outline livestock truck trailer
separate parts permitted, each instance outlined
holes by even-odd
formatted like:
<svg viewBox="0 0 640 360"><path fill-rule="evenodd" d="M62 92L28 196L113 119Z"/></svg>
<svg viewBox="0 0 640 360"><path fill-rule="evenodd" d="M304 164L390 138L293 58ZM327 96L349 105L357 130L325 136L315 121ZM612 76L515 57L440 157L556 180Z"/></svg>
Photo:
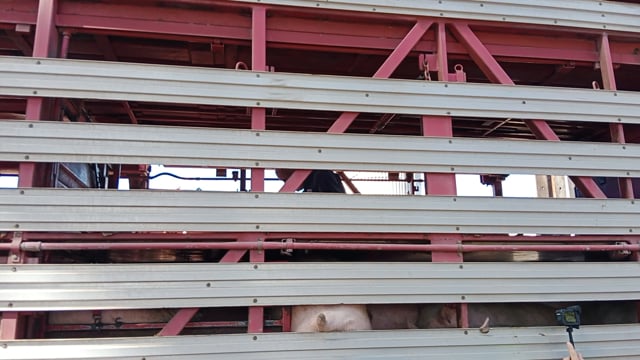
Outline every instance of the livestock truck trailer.
<svg viewBox="0 0 640 360"><path fill-rule="evenodd" d="M640 1L541 0L1 0L0 11L0 359L560 359L567 355L569 336L585 359L640 359L640 263L640 124ZM469 182L489 190L490 194L468 194Z"/></svg>

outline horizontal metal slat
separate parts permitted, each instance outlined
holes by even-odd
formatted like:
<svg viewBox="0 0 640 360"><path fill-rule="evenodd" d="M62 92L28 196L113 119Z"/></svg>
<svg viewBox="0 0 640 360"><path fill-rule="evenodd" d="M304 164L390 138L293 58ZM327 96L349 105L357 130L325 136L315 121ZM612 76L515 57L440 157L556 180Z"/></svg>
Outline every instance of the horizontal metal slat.
<svg viewBox="0 0 640 360"><path fill-rule="evenodd" d="M0 121L0 160L7 161L64 162L113 163L140 164L149 163L198 166L282 168L433 172L448 173L500 173L640 177L640 145L628 144L504 140L349 134L338 134L191 128L177 127L51 122Z"/></svg>
<svg viewBox="0 0 640 360"><path fill-rule="evenodd" d="M627 234L640 232L639 218L640 207L634 200L620 199L565 199L415 196L363 195L303 193L248 193L139 190L131 191L84 189L35 189L0 189L0 230L47 231L235 231L258 232L363 232L386 233L523 233L546 234Z"/></svg>
<svg viewBox="0 0 640 360"><path fill-rule="evenodd" d="M102 62L61 59L40 59L13 57L0 57L0 95L139 101L221 105L339 111L372 112L424 115L527 118L550 120L629 123L640 123L640 116L637 105L640 101L640 94L633 92L525 86L510 86L490 84L454 83L277 73L260 73L244 71L159 65Z"/></svg>
<svg viewBox="0 0 640 360"><path fill-rule="evenodd" d="M445 303L462 301L472 303L517 302L550 302L604 300L640 300L640 289L636 286L640 276L640 264L632 262L615 264L585 263L472 263L463 264L413 263L358 263L174 264L34 265L0 265L0 311L109 309L252 306L257 305L272 306L281 305L355 303Z"/></svg>
<svg viewBox="0 0 640 360"><path fill-rule="evenodd" d="M237 2L242 2L336 10L376 13L382 13L415 16L424 16L442 18L449 18L543 25L629 32L640 32L638 17L640 17L640 5L624 3L612 1L597 1L575 0L566 1L548 0L485 0L481 1L465 0L427 1L403 0L390 1L380 0L337 0L327 1L305 0L233 0Z"/></svg>
<svg viewBox="0 0 640 360"><path fill-rule="evenodd" d="M176 358L193 360L200 359L278 359L431 359L438 360L461 359L513 360L557 360L567 355L566 345L567 336L563 327L514 328L495 328L485 335L474 329L468 331L461 329L370 331L339 333L281 333L122 338L3 341L0 350L0 359L25 360L66 359L165 359ZM574 335L578 349L586 359L640 359L637 350L640 346L640 325L609 325L605 326L582 326Z"/></svg>

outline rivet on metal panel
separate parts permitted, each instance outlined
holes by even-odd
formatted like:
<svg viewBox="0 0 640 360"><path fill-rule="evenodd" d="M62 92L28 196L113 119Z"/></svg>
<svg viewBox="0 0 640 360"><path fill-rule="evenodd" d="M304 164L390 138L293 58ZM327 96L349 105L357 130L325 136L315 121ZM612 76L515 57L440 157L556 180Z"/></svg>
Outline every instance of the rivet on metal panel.
<svg viewBox="0 0 640 360"><path fill-rule="evenodd" d="M460 229L461 228L457 226L456 229L456 231L459 231Z"/></svg>
<svg viewBox="0 0 640 360"><path fill-rule="evenodd" d="M29 128L33 128L34 126L34 124L29 124L28 126Z"/></svg>
<svg viewBox="0 0 640 360"><path fill-rule="evenodd" d="M36 65L40 65L41 63L41 62L39 59L37 62L36 60Z"/></svg>
<svg viewBox="0 0 640 360"><path fill-rule="evenodd" d="M448 143L451 144L454 142L452 140L448 140Z"/></svg>
<svg viewBox="0 0 640 360"><path fill-rule="evenodd" d="M257 303L258 301L259 300L255 298L251 301L253 301L253 303Z"/></svg>
<svg viewBox="0 0 640 360"><path fill-rule="evenodd" d="M452 201L455 202L457 201L457 198L453 198Z"/></svg>
<svg viewBox="0 0 640 360"><path fill-rule="evenodd" d="M259 132L255 134L257 138L258 137L262 135L261 134Z"/></svg>
<svg viewBox="0 0 640 360"><path fill-rule="evenodd" d="M462 297L461 295L461 300L465 300L466 298L467 297L463 295Z"/></svg>
<svg viewBox="0 0 640 360"><path fill-rule="evenodd" d="M255 227L256 229L260 229L260 225L256 225Z"/></svg>
<svg viewBox="0 0 640 360"><path fill-rule="evenodd" d="M3 347L1 348L5 349L9 346L5 343L1 344L3 345L0 345L0 347Z"/></svg>
<svg viewBox="0 0 640 360"><path fill-rule="evenodd" d="M568 160L572 160L572 156L570 156L569 155Z"/></svg>
<svg viewBox="0 0 640 360"><path fill-rule="evenodd" d="M25 194L24 190L22 190L18 193L21 195L24 195Z"/></svg>
<svg viewBox="0 0 640 360"><path fill-rule="evenodd" d="M258 101L257 103L256 101L256 105L259 106L262 104Z"/></svg>
<svg viewBox="0 0 640 360"><path fill-rule="evenodd" d="M459 269L464 269L464 265L460 264L462 265L459 265Z"/></svg>
<svg viewBox="0 0 640 360"><path fill-rule="evenodd" d="M14 228L18 228L21 226L19 224L15 224L14 227Z"/></svg>
<svg viewBox="0 0 640 360"><path fill-rule="evenodd" d="M318 153L322 153L322 149L318 149L317 151Z"/></svg>
<svg viewBox="0 0 640 360"><path fill-rule="evenodd" d="M468 331L466 330L464 330L464 334L467 335L468 335Z"/></svg>
<svg viewBox="0 0 640 360"><path fill-rule="evenodd" d="M30 158L30 156L29 155L25 155L24 158L25 160L29 160Z"/></svg>
<svg viewBox="0 0 640 360"><path fill-rule="evenodd" d="M522 100L522 104L526 104L526 100Z"/></svg>
<svg viewBox="0 0 640 360"><path fill-rule="evenodd" d="M258 337L257 336L253 336L252 338L254 341L258 339Z"/></svg>
<svg viewBox="0 0 640 360"><path fill-rule="evenodd" d="M258 197L259 199L259 195L257 194L253 196L257 199Z"/></svg>
<svg viewBox="0 0 640 360"><path fill-rule="evenodd" d="M37 90L35 90L31 93L34 95L37 95L38 94Z"/></svg>
<svg viewBox="0 0 640 360"><path fill-rule="evenodd" d="M207 286L208 288L211 287L211 283L209 282L207 282L206 284L206 288Z"/></svg>
<svg viewBox="0 0 640 360"><path fill-rule="evenodd" d="M255 166L260 166L260 163L259 162L255 162Z"/></svg>
<svg viewBox="0 0 640 360"><path fill-rule="evenodd" d="M16 267L12 267L11 270L11 272L16 272L17 270L17 268Z"/></svg>
<svg viewBox="0 0 640 360"><path fill-rule="evenodd" d="M8 303L7 307L8 306L9 307L13 307L13 303Z"/></svg>
<svg viewBox="0 0 640 360"><path fill-rule="evenodd" d="M253 266L253 269L258 269L259 267L257 264Z"/></svg>

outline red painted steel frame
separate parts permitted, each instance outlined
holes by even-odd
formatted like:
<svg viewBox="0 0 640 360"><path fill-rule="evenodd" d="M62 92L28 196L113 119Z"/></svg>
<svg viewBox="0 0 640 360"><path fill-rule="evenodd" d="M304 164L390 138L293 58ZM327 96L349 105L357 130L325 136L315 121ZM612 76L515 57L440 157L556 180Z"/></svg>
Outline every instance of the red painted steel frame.
<svg viewBox="0 0 640 360"><path fill-rule="evenodd" d="M40 0L37 13L0 9L0 18L4 23L37 24L32 56L55 57L59 38L56 26L67 28L60 53L65 55L72 31L180 39L207 39L219 37L241 42L251 41L252 71L267 71L267 42L306 49L322 46L333 50L381 54L392 52L373 77L388 78L411 51L436 52L438 80L449 80L447 54L470 56L492 82L514 85L495 57L526 58L531 62L544 63L549 60L600 62L604 89L616 90L613 63L640 65L640 57L633 55L633 43L618 42L612 45L606 33L600 37L598 53L589 39L564 39L535 35L512 36L484 30L472 31L468 22L453 21L448 24L460 43L446 40L445 23L438 23L434 39L428 33L432 20L419 19L407 34L403 26L335 20L320 21L310 18L274 17L267 28L267 11L279 11L286 8L253 6L250 20L243 15L230 12L212 22L207 13L189 9L165 8L152 13L143 5L126 5L65 0ZM118 234L110 237L94 234L29 234L27 242L16 235L12 244L0 244L0 250L11 250L20 254L19 259L24 260L22 249L54 250L127 249L137 250L157 248L229 249L222 262L238 262L249 250L249 261L264 262L264 250L312 249L335 250L407 251L432 251L434 261L462 261L461 253L474 251L612 251L627 250L637 252L640 241L637 237L595 236L549 236L533 237L497 235L399 234L294 234L299 239L333 239L347 241L340 243L280 243L263 241L267 238L288 237L292 234L190 234L183 236L172 234ZM456 194L455 177L451 174L426 174L428 194ZM423 116L423 135L449 137L453 135L450 117ZM11 339L23 331L24 323L15 312L5 312L0 323L0 338ZM198 309L182 309L158 335L178 335ZM47 118L46 100L32 96L27 102L25 118L37 120ZM559 138L545 121L527 119L527 125L538 138L555 141ZM249 309L248 332L263 332L265 310L258 305ZM346 131L359 114L345 111L329 129L329 133L341 133ZM462 242L486 242L491 241L518 242L563 241L572 245L466 245ZM573 178L583 192L593 197L606 197L591 178ZM31 187L37 171L34 164L22 163L19 170L21 187ZM266 110L257 106L251 109L251 129L266 129ZM287 181L280 191L295 191L311 171L299 170ZM353 239L430 241L429 245L354 243ZM264 169L251 169L251 191L264 191ZM619 124L611 124L611 137L614 142L625 143L624 127ZM163 243L157 241L176 238L209 240L219 238L238 241L221 243L180 241ZM634 198L630 179L620 179L621 192L625 198ZM629 241L627 245L584 245L579 242L609 242L618 240ZM12 1L12 8L35 7L36 1ZM384 17L406 23L413 20L407 16L384 15ZM154 243L134 243L116 242L120 239L150 240ZM469 325L464 304L461 309L461 326ZM289 326L289 312L284 311L282 321L284 330ZM54 240L64 241L71 238L86 240L82 243L50 242ZM132 122L137 123L131 107L126 107ZM85 242L90 239L104 240L108 242ZM230 6L228 2L220 1L215 3ZM380 15L365 15L380 20ZM327 34L326 29L336 30ZM37 244L36 239L46 240Z"/></svg>

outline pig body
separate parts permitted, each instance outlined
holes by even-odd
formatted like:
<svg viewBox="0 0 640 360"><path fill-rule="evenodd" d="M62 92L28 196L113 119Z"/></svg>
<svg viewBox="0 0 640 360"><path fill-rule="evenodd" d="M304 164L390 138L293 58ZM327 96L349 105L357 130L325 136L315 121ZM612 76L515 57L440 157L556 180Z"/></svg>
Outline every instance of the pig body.
<svg viewBox="0 0 640 360"><path fill-rule="evenodd" d="M367 305L367 310L370 316L372 329L377 330L404 329L414 329L418 328L419 308L418 304L373 304L371 305Z"/></svg>
<svg viewBox="0 0 640 360"><path fill-rule="evenodd" d="M371 323L365 305L353 305L342 304L340 305L313 305L295 306L292 308L291 323L291 331L296 332L334 332L341 331L372 330Z"/></svg>

